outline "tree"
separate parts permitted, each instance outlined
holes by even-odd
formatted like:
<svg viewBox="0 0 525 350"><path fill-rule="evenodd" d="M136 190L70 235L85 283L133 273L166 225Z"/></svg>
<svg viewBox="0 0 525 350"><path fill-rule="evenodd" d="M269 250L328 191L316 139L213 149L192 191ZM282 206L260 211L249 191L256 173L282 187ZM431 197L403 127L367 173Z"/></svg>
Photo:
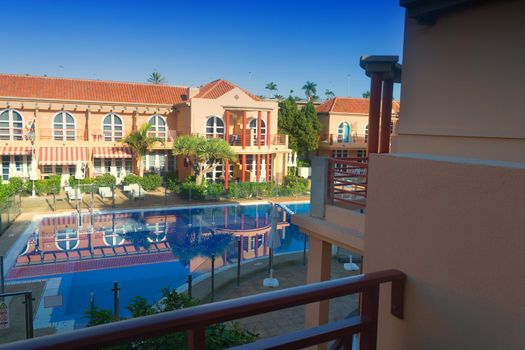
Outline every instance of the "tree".
<svg viewBox="0 0 525 350"><path fill-rule="evenodd" d="M172 152L175 156L180 155L185 156L185 164L192 167L196 177L195 181L197 185L201 185L205 174L214 170L217 166L222 164L225 160L234 161L238 158L233 149L224 139L218 138L207 138L196 136L185 135L177 138L174 143Z"/></svg>
<svg viewBox="0 0 525 350"><path fill-rule="evenodd" d="M166 80L162 74L156 71L155 71L151 73L147 80L149 82L155 84L165 84L166 82Z"/></svg>
<svg viewBox="0 0 525 350"><path fill-rule="evenodd" d="M317 116L314 105L311 101L304 106L302 110L299 110L292 96L287 99L279 102L279 115L278 124L279 132L285 133L289 135L289 144L291 149L298 153L301 158L308 158L308 152L317 149L318 145L318 136L321 129L321 124Z"/></svg>
<svg viewBox="0 0 525 350"><path fill-rule="evenodd" d="M152 124L146 123L141 126L137 131L134 131L129 134L123 139L120 141L132 149L135 155L136 167L139 171L139 176L143 176L144 174L143 164L142 160L146 153L151 150L154 144L158 142L164 145L164 140L157 137L149 136L148 134Z"/></svg>
<svg viewBox="0 0 525 350"><path fill-rule="evenodd" d="M362 96L364 98L369 98L370 96L370 91L368 90L364 92L363 91Z"/></svg>
<svg viewBox="0 0 525 350"><path fill-rule="evenodd" d="M273 96L275 97L274 98L280 101L284 99L284 96L277 94Z"/></svg>
<svg viewBox="0 0 525 350"><path fill-rule="evenodd" d="M317 91L316 86L317 88L317 84L313 82L309 81L308 80L302 88L305 92L306 97L309 102L312 98L312 97L316 95Z"/></svg>
<svg viewBox="0 0 525 350"><path fill-rule="evenodd" d="M330 99L335 97L335 93L332 91L328 89L325 90L325 95L326 99Z"/></svg>
<svg viewBox="0 0 525 350"><path fill-rule="evenodd" d="M265 90L266 88L269 92L269 96L267 97L271 98L273 93L273 92L277 90L277 84L273 83L275 82L271 82L267 84L266 85Z"/></svg>

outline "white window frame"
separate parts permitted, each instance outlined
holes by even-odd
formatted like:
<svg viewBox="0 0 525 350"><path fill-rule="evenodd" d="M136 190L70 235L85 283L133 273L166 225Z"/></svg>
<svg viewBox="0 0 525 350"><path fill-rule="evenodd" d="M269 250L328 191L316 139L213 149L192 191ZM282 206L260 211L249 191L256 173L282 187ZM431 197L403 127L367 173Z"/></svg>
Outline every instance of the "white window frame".
<svg viewBox="0 0 525 350"><path fill-rule="evenodd" d="M258 145L257 138L258 137L257 130L258 117L253 117L249 120L248 125L248 129L249 127L252 131L254 146ZM261 141L261 145L266 145L266 138L267 132L266 127L266 123L261 117L261 133L262 137Z"/></svg>
<svg viewBox="0 0 525 350"><path fill-rule="evenodd" d="M156 137L165 141L167 140L168 132L167 121L165 117L155 114L157 115L152 115L148 120L148 124L152 125L151 126L148 133L150 137L151 136ZM159 123L161 120L163 124Z"/></svg>
<svg viewBox="0 0 525 350"><path fill-rule="evenodd" d="M350 123L343 121L344 122L339 123L337 133L337 142L340 143L346 143L350 142L351 138L351 133L352 129ZM349 131L348 137L348 141L345 141L344 138L344 133L345 125L348 125Z"/></svg>
<svg viewBox="0 0 525 350"><path fill-rule="evenodd" d="M206 119L205 128L205 133L206 137L211 138L223 138L225 134L225 124L223 119L219 116L211 116ZM223 125L218 125L218 120ZM210 121L212 121L212 125L208 125ZM211 128L211 132L209 132L208 128Z"/></svg>
<svg viewBox="0 0 525 350"><path fill-rule="evenodd" d="M54 115L52 123L53 131L53 140L58 141L76 141L76 119L72 113L65 111L60 111ZM67 122L67 116L71 116L73 122L71 123ZM60 116L62 117L62 122L56 122L56 118ZM55 127L60 124L60 128ZM67 127L72 125L72 128Z"/></svg>
<svg viewBox="0 0 525 350"><path fill-rule="evenodd" d="M123 118L119 115L115 113L107 113L102 120L102 130L104 141L110 142L114 142L119 141L123 138L124 132L124 123ZM114 123L117 117L120 120L121 124ZM109 116L110 122L106 124L106 120ZM120 126L121 130L116 130L116 126ZM106 130L105 127L109 126L110 129Z"/></svg>
<svg viewBox="0 0 525 350"><path fill-rule="evenodd" d="M5 109L0 112L0 116L4 114L4 112L8 112L8 121L7 119L8 124L7 128L0 127L0 140L24 140L24 123L25 119L23 115L18 110L12 109ZM21 120L16 122L13 117L15 112L20 116ZM15 126L15 124L19 124L21 126ZM7 130L7 132L2 132L3 130ZM15 130L20 132L15 133ZM0 122L1 124L1 119Z"/></svg>

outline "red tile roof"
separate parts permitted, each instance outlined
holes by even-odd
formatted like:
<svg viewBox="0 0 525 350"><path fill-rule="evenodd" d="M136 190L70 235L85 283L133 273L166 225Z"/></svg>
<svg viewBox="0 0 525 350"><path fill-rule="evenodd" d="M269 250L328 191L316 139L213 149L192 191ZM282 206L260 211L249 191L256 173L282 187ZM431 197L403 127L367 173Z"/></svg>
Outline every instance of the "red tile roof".
<svg viewBox="0 0 525 350"><path fill-rule="evenodd" d="M188 92L186 87L140 83L135 83L108 81L61 78L0 74L0 97L11 97L45 99L51 99L75 101L119 102L126 103L163 104L176 104L184 101Z"/></svg>
<svg viewBox="0 0 525 350"><path fill-rule="evenodd" d="M334 98L326 101L320 105L316 109L318 113L329 113L333 112L340 113L363 114L369 114L369 99L363 98L357 98L337 97ZM399 102L394 100L392 106L393 110L397 113L400 107Z"/></svg>
<svg viewBox="0 0 525 350"><path fill-rule="evenodd" d="M261 101L261 98L245 90L226 80L222 79L217 80L213 81L200 87L200 92L193 97L196 98L215 99L232 90L237 87L253 99L257 101Z"/></svg>

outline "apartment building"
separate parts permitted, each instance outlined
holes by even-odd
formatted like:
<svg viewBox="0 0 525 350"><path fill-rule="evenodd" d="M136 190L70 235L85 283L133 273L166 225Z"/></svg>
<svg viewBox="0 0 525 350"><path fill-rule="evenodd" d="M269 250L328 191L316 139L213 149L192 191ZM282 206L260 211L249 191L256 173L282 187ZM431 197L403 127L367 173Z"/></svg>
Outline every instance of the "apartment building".
<svg viewBox="0 0 525 350"><path fill-rule="evenodd" d="M178 171L181 180L191 173L191 169L185 167L182 159L177 160L171 153L173 142L178 135L195 134L207 137L218 137L226 139L239 155L239 160L233 164L225 164L214 172L207 174L210 180L227 182L231 179L242 181L272 181L281 182L286 173L288 148L286 135L277 135L277 102L264 100L225 80L216 80L199 88L165 85L1 74L0 79L0 134L2 165L0 169L0 175L4 181L12 177L29 178L32 167L36 168L38 178L56 174L67 176L74 174L78 163L82 164L86 176L97 176L104 173L111 173L118 178L138 170L134 153L120 141L128 134L146 123L151 124L150 134L164 141L156 144L143 160L145 171L160 173ZM225 176L227 168L230 176Z"/></svg>
<svg viewBox="0 0 525 350"><path fill-rule="evenodd" d="M312 188L311 214L292 218L310 238L308 283L330 279L331 245L343 247L364 256L363 273L391 269L402 271L407 275L404 293L404 318L390 314L392 286L381 287L379 299L379 318L374 333L377 338L363 347L386 349L474 349L478 348L521 349L525 346L524 270L525 262L524 209L525 203L525 130L522 112L523 90L521 86L525 73L517 67L525 58L525 46L520 44L525 33L522 23L525 4L520 1L433 1L401 0L406 11L401 93L403 106L400 117L402 121L392 139L392 149L382 136L388 134L388 129L379 126L389 119L385 112L394 82L400 82L401 68L395 56L369 56L361 58L360 65L371 79L368 144L368 164L318 157L313 160L312 182L320 185ZM306 326L328 323L328 303L307 305Z"/></svg>
<svg viewBox="0 0 525 350"><path fill-rule="evenodd" d="M357 158L366 157L368 133L369 100L364 98L336 97L322 103L316 108L318 116L323 126L323 132L320 136L319 147L317 155L338 158ZM399 102L394 100L392 103L392 116L390 128L390 133L393 133L398 124L399 106Z"/></svg>

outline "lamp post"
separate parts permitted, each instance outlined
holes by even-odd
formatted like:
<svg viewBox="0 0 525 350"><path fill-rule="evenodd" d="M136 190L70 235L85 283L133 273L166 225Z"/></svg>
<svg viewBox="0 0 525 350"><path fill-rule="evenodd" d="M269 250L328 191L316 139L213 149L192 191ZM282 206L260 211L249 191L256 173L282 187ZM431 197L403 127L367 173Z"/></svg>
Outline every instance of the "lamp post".
<svg viewBox="0 0 525 350"><path fill-rule="evenodd" d="M33 120L26 135L27 139L30 141L31 145L31 170L29 174L29 178L32 182L32 197L36 197L35 188L35 180L37 180L36 162L34 142L35 142L35 137L34 120Z"/></svg>

